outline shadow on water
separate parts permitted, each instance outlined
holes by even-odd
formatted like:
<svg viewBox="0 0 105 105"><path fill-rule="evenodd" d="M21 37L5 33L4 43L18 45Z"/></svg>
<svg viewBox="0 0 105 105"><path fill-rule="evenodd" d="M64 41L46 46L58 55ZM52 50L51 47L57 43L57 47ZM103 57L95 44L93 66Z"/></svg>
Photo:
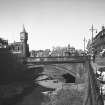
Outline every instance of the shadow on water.
<svg viewBox="0 0 105 105"><path fill-rule="evenodd" d="M30 71L32 74L32 81L29 81L29 84L28 81L25 81L25 85L26 84L30 85L28 87L26 86L25 88L23 87L22 86L23 90L21 94L17 94L10 98L1 98L0 101L0 105L41 105L45 100L46 99L47 99L45 95L42 94L42 92L47 91L51 91L54 89L49 89L39 85L34 82L35 79L39 76L42 71L43 73L43 68L37 68L33 69L30 69ZM24 83L20 83L19 81L18 85L23 84L24 84ZM12 88L12 85L11 86Z"/></svg>
<svg viewBox="0 0 105 105"><path fill-rule="evenodd" d="M21 93L23 94L17 95L13 96L15 97L10 98L6 98L2 99L1 103L3 104L1 105L14 105L19 102L21 102L23 97L29 94L33 91L33 87L31 87L24 89L25 90Z"/></svg>
<svg viewBox="0 0 105 105"><path fill-rule="evenodd" d="M46 91L50 91L53 89L49 89L36 84L36 86L30 87L24 90L22 94L20 95L14 96L14 97L10 99L6 99L2 100L2 103L1 101L0 105L41 105L41 103L45 101L46 96L45 96L40 92Z"/></svg>

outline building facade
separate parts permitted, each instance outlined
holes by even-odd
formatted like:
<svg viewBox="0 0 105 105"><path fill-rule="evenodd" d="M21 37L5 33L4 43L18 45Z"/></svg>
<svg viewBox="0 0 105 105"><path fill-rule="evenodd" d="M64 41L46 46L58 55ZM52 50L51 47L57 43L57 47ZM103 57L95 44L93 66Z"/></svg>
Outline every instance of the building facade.
<svg viewBox="0 0 105 105"><path fill-rule="evenodd" d="M23 24L23 29L21 33L20 31L20 42L15 42L14 40L14 43L9 44L9 50L14 54L16 54L22 57L29 57L29 45L27 44L28 38L28 34L25 29L24 25Z"/></svg>
<svg viewBox="0 0 105 105"><path fill-rule="evenodd" d="M105 50L105 27L103 26L102 25L102 30L95 36L92 43L90 47L93 51L94 52L98 54L100 53L98 52L101 52L104 48Z"/></svg>

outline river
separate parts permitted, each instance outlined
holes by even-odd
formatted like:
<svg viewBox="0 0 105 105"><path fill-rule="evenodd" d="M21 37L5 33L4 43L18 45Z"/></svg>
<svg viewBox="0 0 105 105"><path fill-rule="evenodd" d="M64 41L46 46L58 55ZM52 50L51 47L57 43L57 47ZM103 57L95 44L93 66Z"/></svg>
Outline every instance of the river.
<svg viewBox="0 0 105 105"><path fill-rule="evenodd" d="M44 103L49 100L47 95L45 94L51 91L55 90L59 88L62 88L64 83L65 82L63 77L61 76L65 73L67 73L70 71L68 70L74 68L75 66L72 67L71 65L69 66L70 65L65 65L67 66L65 67L70 69L66 69L66 70L65 72L64 68L65 70L64 65L51 65L50 68L51 66L51 71L49 67L50 66L46 66L44 70L39 73L36 73L37 72L39 72L39 70L35 71L35 72L36 74L34 75L37 75L37 79L36 77L33 79L33 85L31 87L25 88L23 93L20 95L11 99L8 100L10 101L6 100L5 101L2 105L47 105ZM79 67L84 67L82 66L81 66Z"/></svg>
<svg viewBox="0 0 105 105"><path fill-rule="evenodd" d="M48 89L43 87L39 85L35 86L37 87L34 87L32 91L28 94L23 97L20 101L21 102L19 102L16 104L14 105L42 105L43 102L44 104L44 100L45 102L48 97L45 96L42 92L51 90L53 89Z"/></svg>

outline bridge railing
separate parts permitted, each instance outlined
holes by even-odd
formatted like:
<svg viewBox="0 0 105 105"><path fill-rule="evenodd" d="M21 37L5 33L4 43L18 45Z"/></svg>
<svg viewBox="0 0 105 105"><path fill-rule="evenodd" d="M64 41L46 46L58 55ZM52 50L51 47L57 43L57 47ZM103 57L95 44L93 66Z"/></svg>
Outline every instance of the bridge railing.
<svg viewBox="0 0 105 105"><path fill-rule="evenodd" d="M50 56L52 57L30 57L26 58L26 61L29 62L45 62L48 61L46 62L55 61L65 61L78 60L84 60L89 59L89 56L52 56L54 57Z"/></svg>

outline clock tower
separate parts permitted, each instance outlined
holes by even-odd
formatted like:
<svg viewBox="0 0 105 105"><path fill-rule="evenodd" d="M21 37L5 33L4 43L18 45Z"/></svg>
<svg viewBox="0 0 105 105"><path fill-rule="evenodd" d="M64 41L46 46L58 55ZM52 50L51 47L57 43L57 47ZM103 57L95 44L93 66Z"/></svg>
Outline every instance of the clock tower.
<svg viewBox="0 0 105 105"><path fill-rule="evenodd" d="M25 29L24 25L23 24L23 29L21 33L20 34L20 38L22 45L22 56L24 57L28 57L29 53L29 47L27 43L28 39L28 34Z"/></svg>

